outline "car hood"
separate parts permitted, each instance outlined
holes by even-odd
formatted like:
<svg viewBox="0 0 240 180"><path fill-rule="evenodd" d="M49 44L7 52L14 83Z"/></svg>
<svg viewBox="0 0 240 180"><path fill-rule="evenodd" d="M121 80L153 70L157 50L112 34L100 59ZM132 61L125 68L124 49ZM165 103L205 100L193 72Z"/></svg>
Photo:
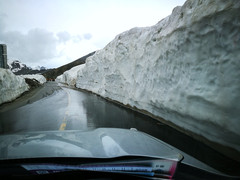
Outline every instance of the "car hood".
<svg viewBox="0 0 240 180"><path fill-rule="evenodd" d="M136 130L132 130L111 128L98 128L98 129L87 131L60 131L34 132L20 133L8 135L0 135L0 159L15 159L28 158L51 157L84 157L105 158L109 158L123 156L147 156L170 159L179 161L183 158L182 155L177 152L171 147L165 143L151 136Z"/></svg>

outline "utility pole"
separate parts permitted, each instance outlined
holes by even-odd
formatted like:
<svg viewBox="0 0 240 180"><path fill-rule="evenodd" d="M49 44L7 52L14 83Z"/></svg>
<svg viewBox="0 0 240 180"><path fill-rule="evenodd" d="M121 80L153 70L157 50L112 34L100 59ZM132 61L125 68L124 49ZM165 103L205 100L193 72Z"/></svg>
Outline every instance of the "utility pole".
<svg viewBox="0 0 240 180"><path fill-rule="evenodd" d="M7 67L7 45L5 44L0 44L0 68L1 68L7 69L8 65Z"/></svg>

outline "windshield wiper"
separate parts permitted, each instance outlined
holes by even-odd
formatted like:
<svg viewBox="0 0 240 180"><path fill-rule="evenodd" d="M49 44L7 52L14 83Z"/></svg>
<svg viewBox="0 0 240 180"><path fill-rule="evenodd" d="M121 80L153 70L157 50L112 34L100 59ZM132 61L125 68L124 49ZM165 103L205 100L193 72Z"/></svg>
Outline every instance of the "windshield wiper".
<svg viewBox="0 0 240 180"><path fill-rule="evenodd" d="M154 177L170 179L173 177L177 167L177 161L165 159L150 159L148 160L125 161L119 162L112 162L84 164L78 165L56 164L51 163L35 164L22 164L21 166L25 169L29 171L34 174L47 174L63 172L70 171L87 171L102 172L106 172L124 174L149 177Z"/></svg>
<svg viewBox="0 0 240 180"><path fill-rule="evenodd" d="M221 179L225 180L228 179L232 180L239 179L239 177L231 176L222 174L218 174L185 164L185 163L178 159L138 156L121 156L123 157L109 158L63 158L59 157L47 158L32 158L22 159L0 160L0 179L13 179L11 178L20 179L36 179L65 178L63 177L74 179L94 179L98 178L111 179L122 179L126 178L137 179L181 179L181 180L185 179L189 180L194 179L198 180L199 179Z"/></svg>

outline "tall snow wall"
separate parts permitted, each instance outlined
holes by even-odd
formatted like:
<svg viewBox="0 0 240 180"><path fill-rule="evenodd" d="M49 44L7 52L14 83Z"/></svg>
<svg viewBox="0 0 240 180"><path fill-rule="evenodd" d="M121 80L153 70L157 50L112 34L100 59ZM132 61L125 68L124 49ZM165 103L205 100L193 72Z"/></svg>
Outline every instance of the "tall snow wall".
<svg viewBox="0 0 240 180"><path fill-rule="evenodd" d="M134 28L119 35L104 48L87 59L85 67L79 71L76 86L79 88L86 89L102 96L145 111L157 117L161 117L171 124L191 134L195 134L199 137L203 137L209 141L234 150L240 153L240 40L240 1L230 0L220 0L216 1L202 0L189 0L181 7L177 7L173 10L172 14L151 27L141 28Z"/></svg>
<svg viewBox="0 0 240 180"><path fill-rule="evenodd" d="M61 83L65 83L69 85L70 86L74 86L76 85L77 73L77 72L83 68L84 68L85 64L80 64L82 65L75 66L69 70L64 72L64 73L56 78L56 81Z"/></svg>
<svg viewBox="0 0 240 180"><path fill-rule="evenodd" d="M19 76L17 76L14 74L9 70L4 69L0 68L0 105L5 102L11 101L15 99L20 96L23 92L27 91L29 88L28 84L26 83L24 78Z"/></svg>

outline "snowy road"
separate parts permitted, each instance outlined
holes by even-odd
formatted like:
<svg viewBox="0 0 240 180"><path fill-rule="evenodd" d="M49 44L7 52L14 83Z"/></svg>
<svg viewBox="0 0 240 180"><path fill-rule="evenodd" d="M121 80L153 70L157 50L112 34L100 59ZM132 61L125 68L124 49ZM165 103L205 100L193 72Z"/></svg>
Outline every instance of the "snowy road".
<svg viewBox="0 0 240 180"><path fill-rule="evenodd" d="M172 128L157 121L147 116L123 107L108 101L96 95L61 85L54 82L49 82L44 84L44 86L23 96L14 102L0 106L0 134L6 134L20 132L31 131L82 130L87 130L100 127L131 128L135 128L156 137L201 160L219 169L226 169L226 165L231 164L232 168L236 167L233 162L214 151L203 144L177 131Z"/></svg>

